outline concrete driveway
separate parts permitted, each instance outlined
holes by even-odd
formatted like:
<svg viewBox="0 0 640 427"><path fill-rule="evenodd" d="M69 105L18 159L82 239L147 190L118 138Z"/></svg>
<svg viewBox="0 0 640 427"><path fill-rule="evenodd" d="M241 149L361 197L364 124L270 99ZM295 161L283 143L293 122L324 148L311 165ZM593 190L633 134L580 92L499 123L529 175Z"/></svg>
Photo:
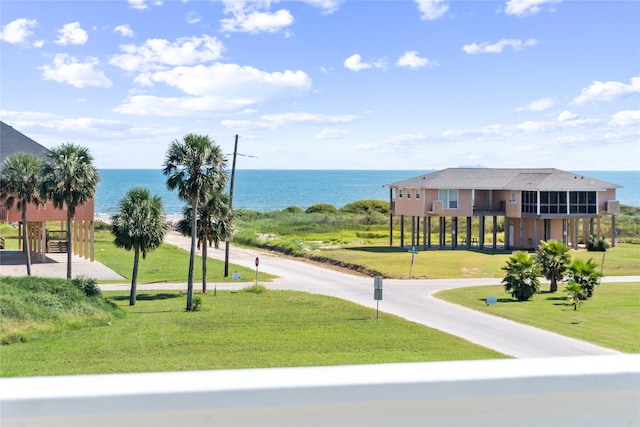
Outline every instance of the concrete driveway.
<svg viewBox="0 0 640 427"><path fill-rule="evenodd" d="M461 337L469 341L518 358L621 354L616 351L571 338L472 310L434 298L432 294L438 290L462 287L500 284L501 278L481 279L429 280L384 280L383 299L379 304L381 318L388 313ZM300 291L337 297L376 309L376 303L373 296L373 279L354 275L320 267L311 263L288 259L277 254L232 247L230 253L230 263L236 264L255 269L255 259L259 256L259 270L279 276L274 282L259 283L271 289ZM166 241L186 250L190 249L190 239L171 232ZM237 289L247 286L247 282L255 279L243 277L242 282L226 284L208 283L209 289ZM137 285L139 291L146 289L172 289L185 288L186 284ZM224 248L216 249L208 248L209 257L224 260ZM628 277L611 277L607 281L640 281L640 276ZM103 285L102 289L123 289L123 285ZM199 283L194 283L195 290L199 288Z"/></svg>

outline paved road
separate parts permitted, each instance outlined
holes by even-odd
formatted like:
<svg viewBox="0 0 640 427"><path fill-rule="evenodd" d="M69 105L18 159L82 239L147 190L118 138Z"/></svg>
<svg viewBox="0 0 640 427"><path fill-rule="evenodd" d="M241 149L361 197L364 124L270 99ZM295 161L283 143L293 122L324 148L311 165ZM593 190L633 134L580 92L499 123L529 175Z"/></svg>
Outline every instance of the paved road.
<svg viewBox="0 0 640 427"><path fill-rule="evenodd" d="M383 300L379 302L381 316L388 313L461 337L478 344L518 358L621 354L619 352L472 310L434 298L432 294L438 290L462 287L500 284L501 278L484 279L428 280L384 280ZM294 290L339 297L372 308L377 307L373 295L373 279L353 275L321 267L302 261L296 261L273 254L232 247L229 262L255 269L255 258L260 257L259 270L280 276L272 282L260 283L271 289ZM190 239L171 232L166 241L189 251ZM154 284L137 286L139 290L148 289L168 289L185 288L186 284ZM217 289L235 289L245 287L246 283L216 284ZM609 281L640 282L640 276L628 277L611 277ZM210 249L208 254L213 258L224 259L224 249ZM123 285L103 285L104 289L122 289ZM193 284L198 289L199 283Z"/></svg>

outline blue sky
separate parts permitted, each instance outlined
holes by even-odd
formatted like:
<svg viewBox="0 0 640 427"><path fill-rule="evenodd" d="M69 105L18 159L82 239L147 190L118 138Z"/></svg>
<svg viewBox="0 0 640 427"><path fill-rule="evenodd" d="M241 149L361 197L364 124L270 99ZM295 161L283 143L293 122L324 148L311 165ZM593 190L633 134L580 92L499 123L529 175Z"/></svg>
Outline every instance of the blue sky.
<svg viewBox="0 0 640 427"><path fill-rule="evenodd" d="M14 1L0 0L1 51L0 119L49 148L66 141L89 147L99 168L161 168L169 143L189 133L207 134L230 155L236 133L239 137L239 169L393 169L426 170L465 166L504 167L554 167L566 170L640 170L640 1L550 1L546 0L496 1L310 1Z"/></svg>

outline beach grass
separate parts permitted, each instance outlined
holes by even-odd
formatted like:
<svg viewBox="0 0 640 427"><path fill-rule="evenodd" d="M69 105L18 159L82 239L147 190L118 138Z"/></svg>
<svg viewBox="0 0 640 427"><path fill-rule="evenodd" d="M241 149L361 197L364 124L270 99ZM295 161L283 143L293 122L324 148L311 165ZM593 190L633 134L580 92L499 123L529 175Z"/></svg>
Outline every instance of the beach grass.
<svg viewBox="0 0 640 427"><path fill-rule="evenodd" d="M640 353L640 283L635 283L603 283L596 288L593 297L582 303L576 311L567 299L562 284L557 293L541 292L528 301L517 301L504 291L504 287L499 285L493 286L461 288L441 291L434 294L437 298L490 314L502 317L557 333L628 353ZM497 296L497 304L486 305L487 296Z"/></svg>
<svg viewBox="0 0 640 427"><path fill-rule="evenodd" d="M53 331L26 342L0 346L0 376L27 376L225 369L271 367L316 366L457 360L491 359L507 357L499 353L464 340L388 314L381 314L377 320L375 310L336 298L291 291L275 291L252 287L242 291L220 291L216 294L196 294L202 301L203 311L189 312L184 311L185 294L178 291L140 292L136 306L128 306L128 292L102 292L107 300L116 303L126 315L107 324Z"/></svg>

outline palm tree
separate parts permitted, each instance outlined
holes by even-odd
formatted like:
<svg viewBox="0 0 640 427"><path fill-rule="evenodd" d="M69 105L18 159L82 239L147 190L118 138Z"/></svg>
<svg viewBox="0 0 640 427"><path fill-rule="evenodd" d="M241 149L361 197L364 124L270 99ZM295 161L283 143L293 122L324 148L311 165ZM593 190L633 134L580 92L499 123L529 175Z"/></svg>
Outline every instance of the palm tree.
<svg viewBox="0 0 640 427"><path fill-rule="evenodd" d="M44 202L39 195L40 178L40 174L42 167L41 161L33 155L28 153L16 153L6 158L0 174L0 199L7 208L11 208L17 200L16 207L22 213L23 233L23 247L26 254L26 263L27 275L31 276L31 253L28 235L27 208L29 204L33 204L37 207Z"/></svg>
<svg viewBox="0 0 640 427"><path fill-rule="evenodd" d="M506 271L506 275L502 281L505 287L505 291L510 292L512 297L520 301L524 301L530 299L534 293L538 293L540 284L538 278L539 270L533 256L525 252L518 251L508 258L507 263L502 269Z"/></svg>
<svg viewBox="0 0 640 427"><path fill-rule="evenodd" d="M119 212L112 216L111 232L115 237L114 244L127 250L134 249L134 260L131 284L130 299L129 305L135 305L139 258L142 252L142 258L146 259L147 252L158 248L163 242L168 229L162 204L161 198L157 196L151 196L148 189L137 187L128 191L119 202Z"/></svg>
<svg viewBox="0 0 640 427"><path fill-rule="evenodd" d="M539 265L543 274L547 280L550 280L550 292L557 292L558 288L558 282L563 280L565 272L571 260L569 253L569 248L560 241L556 240L549 240L545 242L542 241L536 255L536 261Z"/></svg>
<svg viewBox="0 0 640 427"><path fill-rule="evenodd" d="M98 183L100 179L98 171L93 164L93 158L87 148L70 143L64 143L48 151L43 170L43 180L41 184L41 192L53 201L54 208L67 210L67 279L71 279L72 271L72 231L72 222L77 207L85 203L95 195Z"/></svg>
<svg viewBox="0 0 640 427"><path fill-rule="evenodd" d="M199 206L197 217L197 245L198 249L202 246L202 289L205 294L207 290L207 246L214 246L217 250L221 241L231 235L232 231L232 214L229 208L229 196L221 192L213 192L208 195L206 202ZM191 236L192 208L188 206L183 209L183 218L178 223L176 227L177 231L186 236Z"/></svg>
<svg viewBox="0 0 640 427"><path fill-rule="evenodd" d="M569 269L570 283L575 283L581 286L584 295L587 299L592 297L595 286L599 284L599 280L602 276L602 274L596 270L598 264L591 258L586 261L579 259L574 259L571 263L568 269Z"/></svg>
<svg viewBox="0 0 640 427"><path fill-rule="evenodd" d="M192 134L187 134L182 141L175 140L170 143L164 164L163 173L167 177L167 187L171 190L177 189L179 198L189 204L193 212L198 212L199 204L205 201L208 193L222 190L226 184L228 176L226 172L227 162L220 148L208 136ZM191 311L193 307L193 275L196 245L196 233L191 233L191 245L187 289L187 301L186 310ZM197 215L193 215L191 219L191 230L197 230Z"/></svg>

